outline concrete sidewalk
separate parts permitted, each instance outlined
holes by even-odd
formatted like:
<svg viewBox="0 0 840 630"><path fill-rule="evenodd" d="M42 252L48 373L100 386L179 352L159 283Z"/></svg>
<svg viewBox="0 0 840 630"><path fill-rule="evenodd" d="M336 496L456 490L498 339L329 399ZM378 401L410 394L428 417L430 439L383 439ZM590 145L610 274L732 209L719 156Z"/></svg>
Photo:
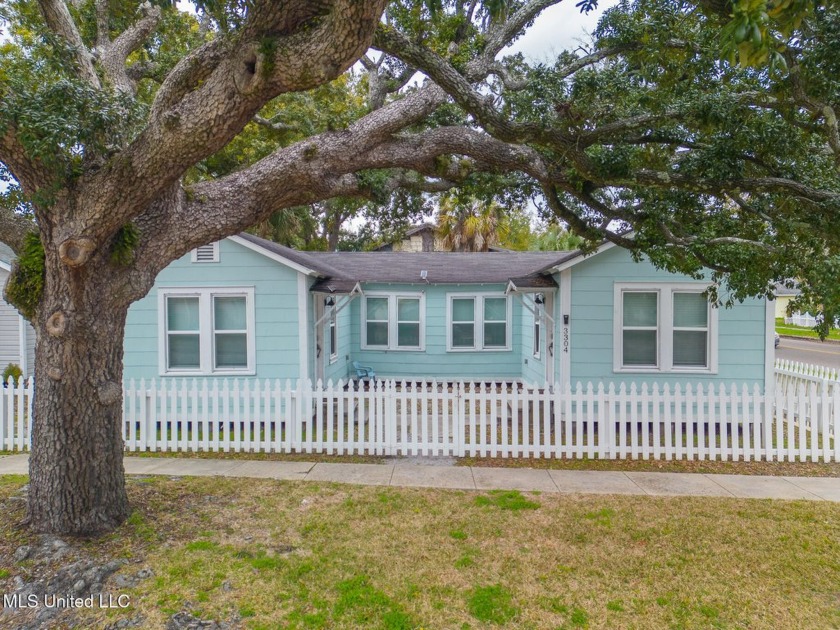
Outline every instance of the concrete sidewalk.
<svg viewBox="0 0 840 630"><path fill-rule="evenodd" d="M415 462L398 462L383 464L355 464L203 459L170 457L162 458L124 457L125 469L128 475L211 476L348 483L367 485L477 490L510 489L556 493L613 494L665 496L689 496L821 500L840 502L840 478L751 476L744 475L547 470L523 468L474 468L419 464ZM28 455L0 456L0 474L26 474L28 470Z"/></svg>

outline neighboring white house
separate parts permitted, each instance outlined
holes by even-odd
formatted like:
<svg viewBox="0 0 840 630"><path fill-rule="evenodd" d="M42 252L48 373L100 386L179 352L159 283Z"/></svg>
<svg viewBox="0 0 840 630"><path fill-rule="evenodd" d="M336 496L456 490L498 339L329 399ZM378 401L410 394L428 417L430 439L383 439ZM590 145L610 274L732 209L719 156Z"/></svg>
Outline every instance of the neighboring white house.
<svg viewBox="0 0 840 630"><path fill-rule="evenodd" d="M16 308L0 297L0 373L11 363L19 365L25 377L34 373L34 361L35 333L30 323L18 312ZM5 286L11 271L11 264L16 256L5 243L0 243L0 285Z"/></svg>

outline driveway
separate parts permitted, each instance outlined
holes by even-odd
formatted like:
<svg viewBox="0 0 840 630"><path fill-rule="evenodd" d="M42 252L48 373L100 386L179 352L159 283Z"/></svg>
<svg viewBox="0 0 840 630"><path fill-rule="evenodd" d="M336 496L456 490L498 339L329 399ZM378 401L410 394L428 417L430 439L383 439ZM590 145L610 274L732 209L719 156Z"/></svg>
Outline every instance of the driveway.
<svg viewBox="0 0 840 630"><path fill-rule="evenodd" d="M776 358L836 368L840 368L840 344L824 342L817 340L808 340L785 338L783 337L779 346L776 350Z"/></svg>

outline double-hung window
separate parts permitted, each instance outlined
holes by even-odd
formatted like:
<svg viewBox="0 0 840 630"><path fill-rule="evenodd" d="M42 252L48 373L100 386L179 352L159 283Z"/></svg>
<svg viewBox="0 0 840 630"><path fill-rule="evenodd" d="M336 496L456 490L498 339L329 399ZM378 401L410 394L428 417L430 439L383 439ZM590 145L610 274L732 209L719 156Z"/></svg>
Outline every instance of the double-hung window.
<svg viewBox="0 0 840 630"><path fill-rule="evenodd" d="M424 321L424 294L383 294L367 293L363 299L362 344L363 349L382 350L423 350L425 342Z"/></svg>
<svg viewBox="0 0 840 630"><path fill-rule="evenodd" d="M254 299L253 288L218 288L176 289L159 290L160 332L160 373L169 375L250 374L254 372L255 359L254 324Z"/></svg>
<svg viewBox="0 0 840 630"><path fill-rule="evenodd" d="M453 351L486 350L510 350L511 310L509 297L501 295L471 295L451 294L449 300L448 350Z"/></svg>
<svg viewBox="0 0 840 630"><path fill-rule="evenodd" d="M615 328L614 367L616 371L643 372L717 372L717 309L712 307L704 295L705 286L688 284L641 285L633 282L615 286Z"/></svg>

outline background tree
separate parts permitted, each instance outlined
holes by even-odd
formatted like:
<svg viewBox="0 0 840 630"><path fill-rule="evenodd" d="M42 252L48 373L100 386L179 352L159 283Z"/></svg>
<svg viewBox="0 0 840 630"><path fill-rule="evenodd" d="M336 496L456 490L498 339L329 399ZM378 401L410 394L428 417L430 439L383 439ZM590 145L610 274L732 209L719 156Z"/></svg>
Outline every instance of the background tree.
<svg viewBox="0 0 840 630"><path fill-rule="evenodd" d="M540 251L572 251L581 248L584 244L584 240L579 236L571 232L564 226L554 222L547 225L542 229L535 233L529 249Z"/></svg>
<svg viewBox="0 0 840 630"><path fill-rule="evenodd" d="M522 250L529 248L531 239L530 218L522 208L505 208L496 201L485 202L471 197L464 197L450 194L442 197L437 217L437 234L446 250L462 252L485 252L494 247Z"/></svg>
<svg viewBox="0 0 840 630"><path fill-rule="evenodd" d="M840 15L832 5L790 9L801 17L783 26L769 11L788 2L766 3L773 44L785 65L720 59L731 17L676 0L626 1L605 14L591 47L561 54L554 64L529 65L519 56L504 56L501 51L555 0L393 0L245 1L207 1L199 20L179 12L169 3L141 4L136 0L11 0L0 7L10 38L0 46L0 175L10 183L0 210L0 236L21 254L6 292L37 329L36 382L29 510L30 524L39 531L95 533L117 526L128 514L122 467L121 416L122 344L127 308L149 291L159 270L195 247L246 229L290 208L315 207L329 200L359 198L387 208L400 193L416 200L452 189L511 208L528 199L591 242L605 238L665 267L695 275L710 267L730 300L769 292L775 278L802 277L806 295L832 319L840 310L840 294L824 280L835 273L840 234L836 228L840 198L840 135L838 131ZM344 74L358 60L365 72L356 79ZM409 83L418 71L429 79L420 85Z"/></svg>

